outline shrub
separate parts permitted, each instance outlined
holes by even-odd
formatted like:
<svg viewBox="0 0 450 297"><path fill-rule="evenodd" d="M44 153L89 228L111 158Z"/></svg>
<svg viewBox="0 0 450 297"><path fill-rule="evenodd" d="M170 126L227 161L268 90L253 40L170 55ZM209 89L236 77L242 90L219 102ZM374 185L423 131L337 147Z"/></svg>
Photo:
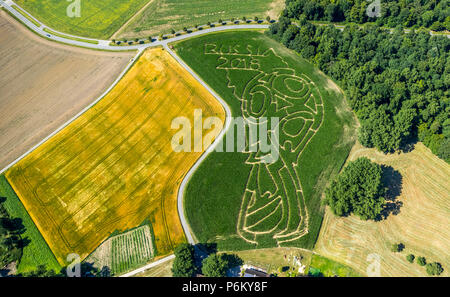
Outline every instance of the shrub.
<svg viewBox="0 0 450 297"><path fill-rule="evenodd" d="M425 257L420 256L418 257L417 258L417 262L420 266L424 266L426 265L426 261Z"/></svg>
<svg viewBox="0 0 450 297"><path fill-rule="evenodd" d="M396 243L392 245L391 250L394 252L399 252L403 251L404 247L405 247L404 244L400 243L396 244L398 243Z"/></svg>
<svg viewBox="0 0 450 297"><path fill-rule="evenodd" d="M413 263L415 258L416 257L412 254L410 254L406 256L407 261L411 263Z"/></svg>
<svg viewBox="0 0 450 297"><path fill-rule="evenodd" d="M426 265L426 270L428 275L434 275L432 276L439 275L442 273L444 269L442 267L440 263L436 262L432 263L430 263Z"/></svg>

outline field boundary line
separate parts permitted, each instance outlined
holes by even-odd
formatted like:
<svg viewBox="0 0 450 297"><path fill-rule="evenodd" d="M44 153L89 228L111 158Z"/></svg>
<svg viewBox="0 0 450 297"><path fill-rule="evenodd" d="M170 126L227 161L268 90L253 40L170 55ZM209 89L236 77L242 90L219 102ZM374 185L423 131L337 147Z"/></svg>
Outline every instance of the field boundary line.
<svg viewBox="0 0 450 297"><path fill-rule="evenodd" d="M4 168L0 170L0 174L2 174L20 161L47 141L73 122L96 104L108 94L120 81L134 64L146 48L140 48L135 56L131 60L125 68L119 75L113 83L113 84L108 87L99 97L70 119L59 127L53 132L38 143Z"/></svg>
<svg viewBox="0 0 450 297"><path fill-rule="evenodd" d="M156 1L154 0L149 0L144 6L127 20L118 30L111 35L110 39L118 38L117 37L117 35L119 35L123 29L124 29L137 17L142 14L147 7L154 2Z"/></svg>
<svg viewBox="0 0 450 297"><path fill-rule="evenodd" d="M0 0L0 7L2 7L26 27L41 37L48 40L72 46L98 50L111 51L116 52L136 50L152 47L162 46L167 43L187 39L196 36L214 32L224 31L238 29L266 29L270 26L267 24L252 24L228 25L216 27L212 27L198 31L169 38L166 35L166 39L160 40L147 44L140 44L121 46L110 45L111 41L109 40L94 39L87 37L79 36L61 32L50 27L41 22L27 12L30 16L40 24L40 27L38 27L21 13L9 5L12 4L25 11L24 9L12 0ZM67 37L61 37L50 34L43 30L46 28ZM96 44L74 40L75 39L82 39L99 42Z"/></svg>

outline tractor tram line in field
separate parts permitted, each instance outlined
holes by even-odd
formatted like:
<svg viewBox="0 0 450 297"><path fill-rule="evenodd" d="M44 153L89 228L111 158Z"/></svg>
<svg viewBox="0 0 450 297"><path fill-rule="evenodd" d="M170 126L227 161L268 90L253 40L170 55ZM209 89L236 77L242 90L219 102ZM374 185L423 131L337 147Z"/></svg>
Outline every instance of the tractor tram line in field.
<svg viewBox="0 0 450 297"><path fill-rule="evenodd" d="M231 30L267 29L269 25L247 25L231 26L213 27L185 35L177 36L173 38L160 40L153 43L133 46L113 46L109 45L109 41L100 40L96 43L79 41L83 38L67 34L63 34L77 39L69 39L62 36L48 36L48 33L43 30L47 27L41 23L38 27L34 17L33 22L22 13L18 12L4 1L0 0L1 6L22 22L29 28L45 38L75 46L80 46L95 49L121 51L137 50L137 54L131 60L124 70L109 88L91 104L44 139L10 164L1 170L0 174L6 171L33 152L42 145L84 114L111 92L114 87L119 83L126 74L138 60L144 51L148 48L161 46L198 82L220 103L226 114L224 129L220 133L215 139L213 143L197 160L184 177L178 189L177 195L178 213L184 233L188 242L194 244L195 240L189 226L184 214L184 207L183 203L185 187L193 174L204 160L215 148L220 142L224 136L230 125L231 119L231 110L227 103L185 63L168 45L169 43L179 41L197 36L215 32ZM120 266L116 266L117 261L121 262L125 259L118 260L116 253L113 253L113 265L115 271L122 271L124 267ZM61 234L61 238L65 240L67 247L72 245L66 240L58 226L57 230ZM113 243L113 246L121 246L125 243ZM164 207L163 208L163 218L167 217L166 216ZM164 200L162 198L160 206L164 206ZM128 272L127 275L133 275L135 272ZM171 256L162 259L160 260L171 259ZM165 226L168 223L163 219ZM169 233L167 238L171 241ZM302 222L305 218L302 215ZM137 269L136 273L142 270ZM173 243L170 244L173 249Z"/></svg>
<svg viewBox="0 0 450 297"><path fill-rule="evenodd" d="M137 50L137 52L123 71L110 87L97 99L75 116L9 165L1 170L0 175L23 159L76 120L89 110L111 92L138 60L146 49L161 46L198 82L220 103L226 114L224 128L209 147L201 155L185 175L178 189L177 196L178 214L184 233L188 242L192 244L196 242L185 216L183 203L185 188L188 182L194 173L207 156L212 152L221 141L230 125L231 119L231 110L227 103L180 58L168 45L170 43L214 32L234 30L263 29L267 29L269 25L246 25L213 27L189 34L177 36L167 39L160 40L152 43L132 46L111 46L108 41L102 40L97 40L97 43L89 42L83 42L81 37L61 33L62 36L49 36L45 30L46 26L41 23L39 27L35 25L38 21L33 17L33 22L22 13L18 12L2 0L0 0L1 6L21 21L29 28L45 38L75 46L81 46L86 48L117 51L122 51ZM117 255L117 247L127 246L137 244L129 242L129 240L117 242L117 239L112 241L113 250L112 257L113 261L112 266L116 272L129 270L123 264L126 259L132 257L132 262L140 261L138 255ZM162 198L161 203L164 223L168 232L168 223L165 218L166 216L164 205L165 200ZM306 218L306 233L307 229L308 211L305 209L298 227L303 226L303 222ZM58 226L57 230L61 234L61 238L65 240L67 246L71 246ZM173 250L173 244L169 233L167 233L167 237ZM132 275L141 271L141 269L136 269L135 272L128 272L127 275ZM244 227L243 231L249 232L250 226ZM172 259L172 255L160 260ZM75 38L74 39L64 38L64 35ZM299 232L297 236L302 236L303 232ZM151 249L153 254L153 246Z"/></svg>
<svg viewBox="0 0 450 297"><path fill-rule="evenodd" d="M138 51L135 57L131 59L131 60L127 66L112 85L99 97L93 102L88 106L67 122L61 126L52 133L37 144L9 165L2 169L0 173L4 173L5 172L16 164L39 148L50 139L60 132L83 115L106 96L110 93L113 88L119 83L137 61L144 51L146 49L149 47L155 47L158 45L154 44L150 46L144 46L137 48ZM167 43L173 40L165 40L163 44L165 49L172 55L174 54L167 45ZM188 230L187 226L187 222L183 222L183 229ZM182 67L186 68L186 70L191 71L185 64L181 63ZM188 233L185 235L192 239L192 236ZM164 222L167 228L168 221L167 223L165 219ZM163 211L163 216L166 217L165 211ZM65 240L67 246L71 245ZM173 250L173 242L170 243ZM57 232L61 233L59 227ZM115 271L122 270L117 268L116 268ZM162 205L164 205L164 201L161 201ZM132 272L127 274L133 275ZM205 29L205 31L201 33L207 33ZM168 235L168 239L170 239L169 233ZM199 83L204 84L204 81ZM203 157L208 154L206 154L201 156ZM168 259L172 258L169 255ZM213 93L216 98L217 95ZM220 136L216 138L220 139ZM60 236L63 238L65 236ZM62 164L59 164L60 167Z"/></svg>
<svg viewBox="0 0 450 297"><path fill-rule="evenodd" d="M268 29L268 24L252 24L215 26L194 32L161 39L150 43L125 46L111 45L110 40L99 40L63 33L49 28L10 0L0 0L0 6L41 37L64 44L96 50L115 51L137 51L135 55L109 88L89 105L6 167L0 170L0 174L5 173L18 196L25 200L33 198L39 202L59 235L48 235L53 231L46 225L36 224L57 259L63 263L63 255L72 249L88 252L87 259L104 245L114 275L132 276L173 258L172 252L176 244L186 240L193 245L197 242L186 216L185 201L188 183L204 162L222 142L231 125L232 107L223 98L223 94L208 84L209 80L184 57L169 44L222 31ZM235 91L234 96L243 103L241 107L244 117L253 112L250 102L253 88L264 87L269 91L268 99L276 103L278 115L284 120L279 124L286 141L280 144L281 155L277 165L271 167L255 162L256 155L250 155L245 164L251 166L241 200L235 234L248 245L264 245L268 238L278 246L318 232L315 221L310 227L310 217L320 212L305 197L303 182L300 178L298 165L301 156L324 123L325 113L325 100L314 79L290 67L292 61L287 61L272 48L260 53L258 47L258 53L220 53L219 60L225 58L228 62L215 67L226 71L228 80L239 71L256 69L243 69L228 61L226 55L241 56L240 61L246 66L249 59L265 59L278 62L282 65L277 68L269 63L258 74L245 84L242 95ZM184 83L183 87L189 91L188 100L198 95L202 103L179 103L166 114L192 109L195 104L209 105L211 113L216 112L223 116L224 128L216 135L212 144L193 158L174 158L174 152L161 151L171 142L155 139L140 129L157 118L158 108L149 112L140 125L133 129L127 129L135 123L122 124L122 118L140 110L137 105L116 108L124 115L120 118L106 117L95 120L89 117L95 113L106 113L114 105L121 104L120 95L114 94L116 88L120 88L135 69L150 61L152 57L168 63L169 58L174 61L174 65L167 65L162 62L164 71L171 71L180 75L176 78ZM93 233L111 232L109 224L118 227L123 219L133 216L148 219L150 215L145 216L133 207L121 207L134 199L151 210L151 216L155 219L157 210L150 204L154 201L160 208L158 222L131 226L136 220L124 227L120 234L104 239L92 249ZM69 204L70 211L59 214L63 219L62 223L52 215L52 202L41 201L36 191L39 187L28 180L30 176L49 184L49 192L63 205ZM141 159L136 165L141 169L120 171L122 164L119 156L139 152L139 143L131 143L137 138L136 134L142 134L139 139L160 150L140 154ZM186 169L181 176L176 170L168 173L148 172L156 163L158 170L164 161L164 157L175 160L171 167ZM90 220L97 208L105 208L118 218L106 220L106 225L98 224L97 219ZM285 128L288 121L303 121L302 129L293 134ZM146 181L153 179L157 180L161 175L171 181L167 187L159 188ZM125 194L124 198L110 202L105 196L109 188L115 188L118 196ZM83 134L89 129L102 131L103 126L109 126L96 140ZM260 192L260 184L267 180L268 175L276 190ZM82 159L83 175L70 170L78 157ZM282 101L303 106L297 110L287 107L278 108ZM30 201L26 201L25 206L34 220L40 213L31 214L35 209ZM79 202L74 202L67 198L67 193L82 195ZM114 179L107 182L93 179L86 183L91 175ZM143 202L143 196L153 194L169 198L148 198L148 205ZM121 192L127 186L119 184L128 178L134 188ZM300 85L301 89L289 89L288 79ZM59 161L51 166L45 166L52 156ZM167 98L174 97L174 87L166 93ZM151 264L160 251L165 256ZM222 108L222 114L214 110L213 103ZM169 106L175 103L166 101L158 107ZM88 140L78 147L77 138ZM112 94L118 97L102 105ZM64 242L65 248L58 245L57 237ZM104 146L96 147L95 142L105 142ZM260 177L262 170L266 173L265 180ZM266 203L262 198L275 198ZM146 75L134 79L150 79ZM177 67L188 75L176 72ZM169 128L161 126L158 135L164 134L161 128ZM127 144L131 146L127 150L121 148ZM75 224L74 230L65 224ZM286 79L280 83L275 77ZM147 91L139 99L146 99ZM172 226L177 219L180 226ZM112 210L107 207L108 203L113 205ZM67 239L71 232L77 234ZM209 102L205 94L214 100ZM36 167L37 175L30 167ZM42 155L51 155L46 160ZM70 182L69 186L63 185L66 181ZM87 116L86 122L80 119ZM53 143L57 138L61 142ZM280 86L287 87L280 91ZM172 202L170 195L175 195Z"/></svg>

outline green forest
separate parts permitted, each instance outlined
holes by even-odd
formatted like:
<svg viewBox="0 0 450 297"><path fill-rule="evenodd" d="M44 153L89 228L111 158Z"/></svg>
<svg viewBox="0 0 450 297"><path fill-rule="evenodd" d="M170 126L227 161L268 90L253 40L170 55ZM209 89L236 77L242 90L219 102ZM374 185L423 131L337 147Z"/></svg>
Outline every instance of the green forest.
<svg viewBox="0 0 450 297"><path fill-rule="evenodd" d="M427 30L405 32L400 25L391 31L384 29L378 24L369 24L362 27L354 24L347 25L341 30L332 25L324 26L317 26L309 22L304 15L299 17L299 25L293 24L290 18L281 16L278 23L272 24L267 34L310 61L339 83L346 93L346 97L361 123L358 134L359 141L366 147L374 147L384 152L392 152L406 149L416 140L422 141L435 154L450 163L450 131L449 106L450 40L445 36L431 36Z"/></svg>
<svg viewBox="0 0 450 297"><path fill-rule="evenodd" d="M450 9L448 0L379 0L380 10L378 15L370 14L372 17L367 14L367 10L371 4L375 5L376 0L286 0L286 8L283 14L285 17L297 19L303 16L308 20L314 21L337 22L347 23L349 22L361 24L368 22L374 22L380 25L391 27L395 27L399 25L408 28L415 28L424 27L436 31L450 30Z"/></svg>

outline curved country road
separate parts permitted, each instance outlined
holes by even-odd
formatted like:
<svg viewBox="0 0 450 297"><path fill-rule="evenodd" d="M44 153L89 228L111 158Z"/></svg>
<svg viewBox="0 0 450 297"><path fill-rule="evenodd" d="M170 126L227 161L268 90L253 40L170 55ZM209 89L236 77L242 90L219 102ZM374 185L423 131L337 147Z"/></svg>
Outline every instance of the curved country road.
<svg viewBox="0 0 450 297"><path fill-rule="evenodd" d="M225 126L216 138L214 142L207 148L184 177L178 190L177 201L177 207L181 223L187 239L189 243L195 244L195 240L192 234L188 223L184 214L184 191L187 184L192 175L202 162L215 148L219 144L229 127L231 122L231 110L225 101L215 92L180 58L169 48L168 43L174 42L209 33L229 30L244 29L267 29L269 25L248 24L213 27L194 32L189 34L185 34L147 44L128 46L111 46L107 40L97 40L65 34L52 29L51 30L64 35L86 40L97 41L98 44L89 43L55 36L44 31L47 27L30 15L28 16L41 25L39 27L9 5L14 3L10 0L5 1L0 0L0 5L22 22L29 28L41 36L48 39L70 45L100 50L121 51L138 50L137 54L130 62L119 76L114 82L104 93L88 106L33 147L6 167L0 170L0 174L4 172L14 165L68 125L83 114L105 96L121 79L134 63L140 55L146 48L158 46L163 46L178 63L184 68L204 87L218 100L224 109L226 114ZM121 276L127 277L135 275L150 268L163 263L174 258L174 255L170 255L159 260L127 273Z"/></svg>
<svg viewBox="0 0 450 297"><path fill-rule="evenodd" d="M119 76L109 88L99 97L75 116L57 129L28 151L4 168L0 170L0 175L14 165L46 141L83 114L106 95L121 79L134 63L143 51L147 48L161 46L165 48L177 61L186 70L220 102L226 113L226 119L225 126L213 142L190 169L183 179L178 191L177 202L179 217L188 242L192 244L196 243L184 214L184 191L187 184L193 174L203 161L215 148L219 144L229 127L231 122L231 110L225 101L216 93L180 58L169 48L168 43L174 42L209 33L229 30L252 29L266 29L270 26L266 24L250 24L228 25L213 27L208 28L187 34L183 34L174 37L156 41L151 43L125 46L113 46L109 40L100 40L67 34L50 28L46 26L31 15L25 12L34 22L39 24L39 27L11 6L16 4L11 0L0 0L0 7L2 7L28 27L32 31L44 38L69 45L99 50L116 51L124 51L137 50L137 54L130 62ZM123 277L132 276L144 271L150 268L163 263L174 258L174 254L168 256L123 275ZM85 42L68 38L60 37L44 31L44 29L48 29L60 35L64 35L72 38L86 40L92 42ZM340 30L344 29L337 25ZM450 38L450 34L446 36Z"/></svg>
<svg viewBox="0 0 450 297"><path fill-rule="evenodd" d="M164 46L171 42L173 42L213 32L218 32L227 30L246 29L265 29L270 26L266 24L248 24L228 25L205 28L198 31L169 38L162 40L158 40L150 43L124 46L110 45L111 41L107 40L100 40L67 34L48 27L29 14L27 15L41 26L39 27L12 7L12 5L19 6L11 0L0 0L0 6L2 7L37 34L44 38L69 45L93 49L99 50L116 51L126 51L143 49L158 46ZM58 34L78 39L99 42L97 44L75 40L68 38L59 37L45 31L43 29L49 29Z"/></svg>

